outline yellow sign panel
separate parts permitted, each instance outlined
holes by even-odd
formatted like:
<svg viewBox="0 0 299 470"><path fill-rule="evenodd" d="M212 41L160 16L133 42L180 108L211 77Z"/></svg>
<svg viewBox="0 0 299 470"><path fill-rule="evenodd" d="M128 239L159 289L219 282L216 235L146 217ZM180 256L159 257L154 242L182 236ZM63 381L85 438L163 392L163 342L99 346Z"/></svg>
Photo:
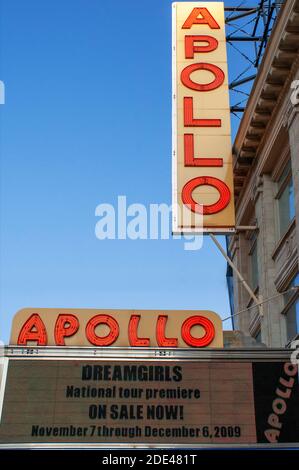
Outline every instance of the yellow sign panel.
<svg viewBox="0 0 299 470"><path fill-rule="evenodd" d="M173 206L173 233L220 232L224 233L234 231L235 215L233 195L233 179L228 78L226 48L224 6L223 2L186 2L173 4Z"/></svg>
<svg viewBox="0 0 299 470"><path fill-rule="evenodd" d="M216 348L223 348L223 340L222 321L216 313L209 311L185 311L133 310L68 309L28 308L20 311L14 317L10 341L11 345L29 346L33 345L42 346L67 346L126 347L142 347L203 348L207 347Z"/></svg>

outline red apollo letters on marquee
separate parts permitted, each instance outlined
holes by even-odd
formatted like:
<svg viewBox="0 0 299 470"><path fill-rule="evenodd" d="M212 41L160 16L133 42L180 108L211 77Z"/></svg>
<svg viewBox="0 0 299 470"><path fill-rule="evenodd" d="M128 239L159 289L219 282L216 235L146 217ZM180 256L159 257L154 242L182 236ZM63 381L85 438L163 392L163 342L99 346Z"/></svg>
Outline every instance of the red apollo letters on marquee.
<svg viewBox="0 0 299 470"><path fill-rule="evenodd" d="M85 330L85 334L86 338L90 344L100 347L105 347L113 345L119 336L120 331L118 322L113 316L101 314L93 316L87 323ZM210 345L215 336L215 328L213 322L204 316L194 315L187 318L183 323L179 329L181 337L186 344L191 347L201 348ZM21 328L18 338L18 345L26 346L29 342L35 342L39 346L46 346L48 343L48 336L45 325L38 313L33 313L24 323ZM54 327L54 338L57 346L65 346L65 338L73 336L79 331L80 325L80 320L76 315L70 314L59 314ZM151 346L149 338L139 338L138 331L141 315L131 315L128 324L127 334L128 336L128 343L133 347L147 347ZM168 319L168 315L158 315L156 322L156 340L159 347L178 347L178 338L168 338L166 335L166 330ZM205 332L203 336L199 338L192 335L192 328L197 325L201 326ZM95 330L101 324L106 325L109 329L109 333L104 336L99 336Z"/></svg>

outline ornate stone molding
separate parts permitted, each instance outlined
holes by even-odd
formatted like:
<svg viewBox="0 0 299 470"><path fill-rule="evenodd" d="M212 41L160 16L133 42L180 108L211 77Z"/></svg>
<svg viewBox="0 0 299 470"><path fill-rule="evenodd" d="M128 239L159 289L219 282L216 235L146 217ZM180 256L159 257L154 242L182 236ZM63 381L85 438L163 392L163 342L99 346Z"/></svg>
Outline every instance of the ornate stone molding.
<svg viewBox="0 0 299 470"><path fill-rule="evenodd" d="M261 326L261 319L258 311L254 313L250 321L249 328L250 335L254 337L258 332Z"/></svg>
<svg viewBox="0 0 299 470"><path fill-rule="evenodd" d="M282 125L287 129L290 129L296 117L299 112L299 105L293 105L290 101L285 114L284 117Z"/></svg>

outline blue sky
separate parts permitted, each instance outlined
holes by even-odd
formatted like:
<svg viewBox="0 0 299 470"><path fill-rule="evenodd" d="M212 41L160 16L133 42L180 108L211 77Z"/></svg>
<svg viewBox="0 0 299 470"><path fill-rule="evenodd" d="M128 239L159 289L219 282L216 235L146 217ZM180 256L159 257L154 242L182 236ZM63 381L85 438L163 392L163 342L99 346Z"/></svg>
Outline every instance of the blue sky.
<svg viewBox="0 0 299 470"><path fill-rule="evenodd" d="M164 309L211 309L223 316L230 315L225 277L226 263L207 236L200 251L184 251L182 240L99 241L95 236L95 207L102 202L115 203L118 195L126 195L129 203L171 203L171 2L167 0L137 1L63 0L2 0L1 77L6 86L6 104L1 107L1 269L0 339L8 341L12 316L22 307L117 308ZM239 64L232 60L230 74L238 71ZM237 5L240 1L230 1L228 5Z"/></svg>

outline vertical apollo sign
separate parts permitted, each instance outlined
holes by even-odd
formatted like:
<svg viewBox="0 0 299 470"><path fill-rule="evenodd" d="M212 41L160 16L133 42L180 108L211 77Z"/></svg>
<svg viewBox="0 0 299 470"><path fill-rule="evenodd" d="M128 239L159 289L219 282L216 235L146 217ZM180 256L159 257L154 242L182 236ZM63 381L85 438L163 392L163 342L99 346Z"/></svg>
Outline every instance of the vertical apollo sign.
<svg viewBox="0 0 299 470"><path fill-rule="evenodd" d="M185 233L208 232L225 233L234 231L235 222L233 192L233 180L228 79L225 29L224 6L223 2L184 2L173 4L173 207L173 233Z"/></svg>

